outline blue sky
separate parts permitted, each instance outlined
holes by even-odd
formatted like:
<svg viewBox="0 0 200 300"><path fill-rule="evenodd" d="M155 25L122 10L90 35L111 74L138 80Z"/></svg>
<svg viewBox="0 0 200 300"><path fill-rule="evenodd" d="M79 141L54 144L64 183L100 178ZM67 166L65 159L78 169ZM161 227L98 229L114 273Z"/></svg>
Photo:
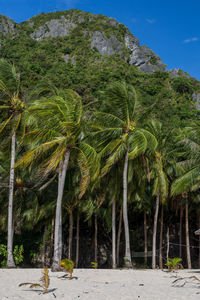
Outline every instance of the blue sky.
<svg viewBox="0 0 200 300"><path fill-rule="evenodd" d="M33 16L42 12L48 12L56 10L66 10L71 8L75 8L97 14L103 14L109 17L115 18L120 22L125 24L135 36L139 37L140 43L148 46L161 57L162 61L167 64L168 69L175 68L180 68L200 80L200 0L150 0L152 1L144 0L137 1L133 0L112 0L108 1L104 0L99 1L93 0L0 0L0 14L8 16L17 22L26 20Z"/></svg>

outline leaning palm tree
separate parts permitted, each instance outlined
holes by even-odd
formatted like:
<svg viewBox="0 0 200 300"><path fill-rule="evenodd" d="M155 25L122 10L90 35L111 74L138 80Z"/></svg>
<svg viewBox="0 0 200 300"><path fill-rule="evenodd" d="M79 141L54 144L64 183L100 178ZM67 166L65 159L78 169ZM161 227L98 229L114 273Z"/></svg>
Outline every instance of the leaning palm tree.
<svg viewBox="0 0 200 300"><path fill-rule="evenodd" d="M103 95L104 97L103 103L100 111L95 114L95 122L93 128L96 131L94 135L97 141L97 146L101 151L102 157L107 157L106 162L102 170L102 176L104 176L118 160L124 160L123 175L123 215L125 234L125 254L124 259L126 267L132 267L131 258L131 254L129 232L129 227L127 205L127 189L128 183L127 179L128 169L128 161L135 158L139 155L143 153L149 148L155 150L157 143L156 138L147 130L143 128L141 120L144 116L144 107L142 110L139 104L135 89L125 83L116 82L107 89Z"/></svg>
<svg viewBox="0 0 200 300"><path fill-rule="evenodd" d="M8 251L7 264L8 267L15 267L12 250L13 248L13 202L14 180L14 166L15 162L16 142L16 133L21 121L22 115L24 108L24 103L20 99L20 76L13 65L8 63L5 59L0 59L0 111L7 112L7 117L2 119L4 120L0 125L0 134L10 132L11 140L11 156L10 167L9 190L8 217L8 228L7 251Z"/></svg>
<svg viewBox="0 0 200 300"><path fill-rule="evenodd" d="M59 262L62 257L62 201L66 174L70 158L77 160L81 173L81 177L79 199L83 196L89 183L90 179L94 179L97 175L99 166L97 154L93 147L84 141L83 126L83 110L81 98L78 94L71 90L61 91L59 96L53 96L48 99L42 99L39 101L35 101L29 109L26 119L26 123L29 127L29 131L24 138L31 143L32 149L25 154L18 162L15 166L22 164L33 166L37 161L37 167L42 178L46 178L53 172L58 174L58 188L56 210L54 238L54 253L52 270L56 271L59 267Z"/></svg>

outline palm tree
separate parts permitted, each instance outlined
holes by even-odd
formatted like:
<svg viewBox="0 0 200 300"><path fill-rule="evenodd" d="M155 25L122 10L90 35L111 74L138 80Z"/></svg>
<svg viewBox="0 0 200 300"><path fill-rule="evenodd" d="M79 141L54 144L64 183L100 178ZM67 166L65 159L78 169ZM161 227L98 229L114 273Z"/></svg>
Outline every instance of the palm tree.
<svg viewBox="0 0 200 300"><path fill-rule="evenodd" d="M195 190L199 189L200 183L200 128L200 124L196 123L189 127L187 127L183 130L178 138L179 140L178 145L184 148L184 153L182 154L183 160L178 162L178 166L182 167L184 173L180 176L173 182L171 190L172 195L176 195Z"/></svg>
<svg viewBox="0 0 200 300"><path fill-rule="evenodd" d="M81 173L81 177L79 199L83 196L89 183L90 179L94 179L98 175L99 163L95 149L87 143L83 141L84 136L83 131L83 110L81 98L78 94L71 90L66 90L61 92L59 96L53 96L48 99L45 98L34 102L29 109L28 116L25 121L29 127L29 131L25 137L30 141L35 141L31 143L32 149L25 154L18 162L15 166L22 164L33 166L36 161L38 168L45 179L51 172L58 172L58 187L55 222L54 241L54 255L53 259L52 270L56 271L59 267L59 262L62 256L62 201L64 189L66 174L70 158L77 160Z"/></svg>
<svg viewBox="0 0 200 300"><path fill-rule="evenodd" d="M166 167L169 162L169 153L168 146L167 142L168 142L167 136L164 135L161 123L153 120L148 123L147 127L150 132L155 136L158 142L158 146L156 150L154 157L153 155L152 170L151 175L154 179L153 194L156 198L154 217L153 233L152 246L152 268L155 269L156 265L156 240L157 230L158 216L160 200L163 205L168 195L168 180L166 172ZM161 217L161 237L162 239L163 223L163 208L162 206ZM161 256L159 260L162 260Z"/></svg>
<svg viewBox="0 0 200 300"><path fill-rule="evenodd" d="M125 235L125 252L124 259L126 267L132 267L131 258L128 217L127 204L127 191L128 181L127 183L128 165L129 159L133 159L145 152L148 148L155 149L157 145L157 142L154 136L147 130L142 127L141 120L144 114L138 104L137 95L134 88L124 83L116 82L107 89L103 95L104 97L103 104L100 112L95 113L95 123L93 127L96 132L94 135L96 137L99 148L102 149L101 156L107 158L105 165L102 170L102 177L106 174L117 161L124 160L123 177L123 215Z"/></svg>
<svg viewBox="0 0 200 300"><path fill-rule="evenodd" d="M0 126L0 134L6 129L10 129L11 141L11 156L10 167L9 190L8 217L8 229L7 252L8 250L7 265L9 267L15 267L12 250L13 252L13 202L14 180L15 175L14 170L15 159L16 145L16 133L21 121L22 113L24 109L24 105L20 98L20 76L17 72L14 66L10 64L4 59L0 59L0 110L6 111L8 117L4 120Z"/></svg>
<svg viewBox="0 0 200 300"><path fill-rule="evenodd" d="M200 129L200 125L197 123L189 127L187 127L183 130L178 138L179 140L178 144L183 148L184 152L182 155L183 160L177 163L178 166L182 168L182 173L173 183L171 189L171 195L177 195L181 194L186 199L185 204L185 216L186 238L186 248L187 260L188 268L191 268L190 244L189 237L189 228L188 205L188 200L189 192L195 191L199 189L200 185Z"/></svg>

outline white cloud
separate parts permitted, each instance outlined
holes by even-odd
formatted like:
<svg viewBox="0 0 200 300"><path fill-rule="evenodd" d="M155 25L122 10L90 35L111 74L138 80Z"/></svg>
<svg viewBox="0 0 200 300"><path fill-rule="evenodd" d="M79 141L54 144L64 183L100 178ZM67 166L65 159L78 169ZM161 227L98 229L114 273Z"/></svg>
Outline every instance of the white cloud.
<svg viewBox="0 0 200 300"><path fill-rule="evenodd" d="M199 38L197 37L194 37L186 39L182 42L185 43L189 43L199 41Z"/></svg>
<svg viewBox="0 0 200 300"><path fill-rule="evenodd" d="M153 24L157 21L154 19L147 18L146 21L147 22L150 24Z"/></svg>

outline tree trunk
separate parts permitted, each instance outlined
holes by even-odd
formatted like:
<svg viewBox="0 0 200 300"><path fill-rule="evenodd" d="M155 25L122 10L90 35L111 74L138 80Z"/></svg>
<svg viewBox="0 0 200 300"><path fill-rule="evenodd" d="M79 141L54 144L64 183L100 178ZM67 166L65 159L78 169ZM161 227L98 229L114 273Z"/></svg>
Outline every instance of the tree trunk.
<svg viewBox="0 0 200 300"><path fill-rule="evenodd" d="M125 252L124 261L125 267L130 268L132 268L131 255L130 243L129 230L128 216L127 205L127 188L128 184L127 181L128 163L128 159L129 149L128 149L125 156L124 166L123 177L123 218L124 222L125 238Z"/></svg>
<svg viewBox="0 0 200 300"><path fill-rule="evenodd" d="M169 227L167 227L167 232L166 236L167 244L166 259L168 262L169 256ZM168 268L169 270L169 265Z"/></svg>
<svg viewBox="0 0 200 300"><path fill-rule="evenodd" d="M112 268L115 269L116 267L116 202L115 197L112 202Z"/></svg>
<svg viewBox="0 0 200 300"><path fill-rule="evenodd" d="M180 215L180 220L179 235L179 256L181 259L182 255L182 226L183 212L182 200L181 200Z"/></svg>
<svg viewBox="0 0 200 300"><path fill-rule="evenodd" d="M46 265L46 237L47 227L45 223L44 227L43 240L43 247L42 251L43 249L42 257L43 263L43 267L47 266Z"/></svg>
<svg viewBox="0 0 200 300"><path fill-rule="evenodd" d="M78 211L77 215L77 219L76 232L76 256L75 267L78 268L79 258L79 239L80 223L80 216Z"/></svg>
<svg viewBox="0 0 200 300"><path fill-rule="evenodd" d="M163 245L163 209L164 211L163 206L163 205L162 203L161 210L160 225L160 242L159 249L160 247L159 252L159 268L162 269L163 269L163 256L162 251L163 253L162 249Z"/></svg>
<svg viewBox="0 0 200 300"><path fill-rule="evenodd" d="M153 235L152 248L152 269L155 269L156 267L156 243L157 227L158 216L159 204L159 193L157 193L156 200L155 210L154 219Z"/></svg>
<svg viewBox="0 0 200 300"><path fill-rule="evenodd" d="M200 235L198 235L198 249L199 247L198 252L198 268L200 268ZM199 230L200 226L200 212L198 212L198 227L197 227Z"/></svg>
<svg viewBox="0 0 200 300"><path fill-rule="evenodd" d="M51 230L50 245L50 265L52 263L53 249L54 234L54 226L55 220L56 219L52 218L51 226Z"/></svg>
<svg viewBox="0 0 200 300"><path fill-rule="evenodd" d="M144 212L144 261L146 265L147 263L147 256L148 252L147 241L147 223L146 216L146 212Z"/></svg>
<svg viewBox="0 0 200 300"><path fill-rule="evenodd" d="M200 268L200 235L198 235L198 268ZM199 230L200 226L200 213L198 210L197 212L197 227Z"/></svg>
<svg viewBox="0 0 200 300"><path fill-rule="evenodd" d="M98 262L98 240L97 238L98 230L97 215L95 214L94 218L95 228L94 243L94 251L95 249L94 253L95 251L94 256L94 260L97 264Z"/></svg>
<svg viewBox="0 0 200 300"><path fill-rule="evenodd" d="M68 259L70 259L71 261L72 257L72 249L73 233L73 212L74 211L70 210L69 215L69 235L68 250Z"/></svg>
<svg viewBox="0 0 200 300"><path fill-rule="evenodd" d="M68 150L65 155L64 159L60 167L58 179L58 192L56 208L55 226L54 239L54 254L52 267L52 271L56 271L60 269L59 263L62 257L62 201L64 188L66 173L70 155L70 151Z"/></svg>
<svg viewBox="0 0 200 300"><path fill-rule="evenodd" d="M13 257L13 232L14 234L13 225L13 204L14 184L14 174L15 154L15 150L16 138L16 134L14 131L12 135L11 146L11 155L10 170L9 189L9 195L8 214L8 231L7 250L8 255L7 260L7 264L8 268L12 268L16 267Z"/></svg>
<svg viewBox="0 0 200 300"><path fill-rule="evenodd" d="M119 260L120 244L120 240L122 228L122 215L123 211L122 206L120 210L119 225L118 229L117 242L117 266L119 266Z"/></svg>
<svg viewBox="0 0 200 300"><path fill-rule="evenodd" d="M189 233L189 228L188 213L188 200L186 197L185 212L185 220L186 236L186 253L187 263L188 269L191 269L191 263L190 248Z"/></svg>

